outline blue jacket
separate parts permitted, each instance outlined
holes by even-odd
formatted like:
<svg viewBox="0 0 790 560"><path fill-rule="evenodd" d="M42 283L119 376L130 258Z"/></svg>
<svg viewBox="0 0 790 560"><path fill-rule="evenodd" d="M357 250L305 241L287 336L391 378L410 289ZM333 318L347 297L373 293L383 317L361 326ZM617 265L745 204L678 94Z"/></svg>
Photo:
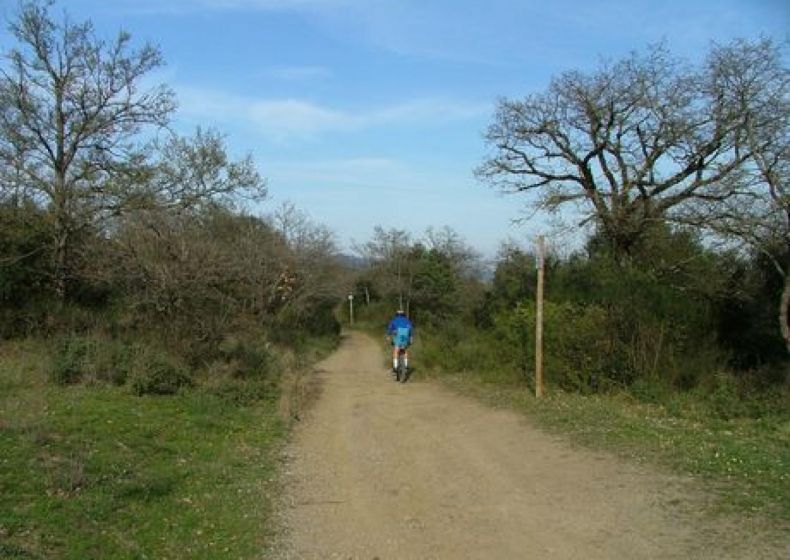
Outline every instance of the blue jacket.
<svg viewBox="0 0 790 560"><path fill-rule="evenodd" d="M387 329L387 334L392 335L396 334L399 328L404 328L408 329L409 333L409 339L412 336L414 328L413 324L406 316L398 315L391 320Z"/></svg>
<svg viewBox="0 0 790 560"><path fill-rule="evenodd" d="M411 344L411 337L414 331L414 326L407 316L401 315L396 315L387 328L387 334L394 336L391 343L402 348L405 348Z"/></svg>

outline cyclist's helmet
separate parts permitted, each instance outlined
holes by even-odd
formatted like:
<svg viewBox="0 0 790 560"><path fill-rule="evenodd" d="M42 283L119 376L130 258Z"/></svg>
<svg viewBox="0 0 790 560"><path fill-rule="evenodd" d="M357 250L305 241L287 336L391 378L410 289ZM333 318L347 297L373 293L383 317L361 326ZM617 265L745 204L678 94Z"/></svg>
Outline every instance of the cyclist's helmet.
<svg viewBox="0 0 790 560"><path fill-rule="evenodd" d="M405 315L405 311L401 308L400 308L396 310L396 315Z"/></svg>

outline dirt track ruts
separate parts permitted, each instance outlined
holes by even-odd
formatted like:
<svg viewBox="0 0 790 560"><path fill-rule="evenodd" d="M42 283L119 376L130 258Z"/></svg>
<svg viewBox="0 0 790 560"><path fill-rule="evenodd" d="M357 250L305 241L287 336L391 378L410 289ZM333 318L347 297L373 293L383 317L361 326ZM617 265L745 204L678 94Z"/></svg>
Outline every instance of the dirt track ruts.
<svg viewBox="0 0 790 560"><path fill-rule="evenodd" d="M431 383L411 382L403 385L393 382L385 369L380 346L363 334L349 333L336 353L319 365L321 393L287 451L284 477L286 492L281 520L285 531L275 556L284 559L580 559L709 559L782 558L779 546L762 538L759 528L703 514L705 503L695 485L686 478L661 474L603 453L572 448L568 443L539 431L514 412L496 410Z"/></svg>

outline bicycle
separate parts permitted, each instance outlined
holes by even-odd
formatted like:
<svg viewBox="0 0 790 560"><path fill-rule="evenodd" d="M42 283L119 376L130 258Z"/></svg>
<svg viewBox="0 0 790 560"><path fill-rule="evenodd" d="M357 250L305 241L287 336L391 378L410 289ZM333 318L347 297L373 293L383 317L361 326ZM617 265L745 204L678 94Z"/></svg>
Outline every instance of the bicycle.
<svg viewBox="0 0 790 560"><path fill-rule="evenodd" d="M408 368L406 364L406 348L398 348L397 364L395 372L395 378L396 382L405 383L408 377Z"/></svg>

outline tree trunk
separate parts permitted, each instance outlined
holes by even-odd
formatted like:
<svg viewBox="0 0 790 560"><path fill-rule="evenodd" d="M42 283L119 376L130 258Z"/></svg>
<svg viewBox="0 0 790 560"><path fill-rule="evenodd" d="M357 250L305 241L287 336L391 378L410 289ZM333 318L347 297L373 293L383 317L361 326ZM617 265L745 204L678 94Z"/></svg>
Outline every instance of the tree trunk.
<svg viewBox="0 0 790 560"><path fill-rule="evenodd" d="M781 298L779 313L779 317L781 332L785 342L788 353L790 353L790 315L790 274L785 274L785 280L784 287Z"/></svg>
<svg viewBox="0 0 790 560"><path fill-rule="evenodd" d="M69 233L67 225L58 220L55 235L55 258L54 283L55 295L60 303L65 302L67 295L67 289L69 273L69 256L68 252L69 246Z"/></svg>
<svg viewBox="0 0 790 560"><path fill-rule="evenodd" d="M69 193L67 193L65 172L57 165L53 188L54 236L54 286L56 298L61 305L67 300L71 260L70 250L71 246L71 223Z"/></svg>

